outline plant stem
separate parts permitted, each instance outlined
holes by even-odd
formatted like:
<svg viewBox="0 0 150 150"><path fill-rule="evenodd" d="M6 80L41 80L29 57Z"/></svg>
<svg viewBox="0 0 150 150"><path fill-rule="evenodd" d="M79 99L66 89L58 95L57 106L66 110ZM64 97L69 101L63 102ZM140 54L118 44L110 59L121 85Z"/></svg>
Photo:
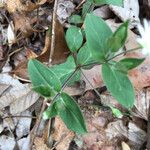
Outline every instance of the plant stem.
<svg viewBox="0 0 150 150"><path fill-rule="evenodd" d="M69 76L63 84L60 92L62 92L67 85L76 73L79 69L80 68L76 68L73 73Z"/></svg>
<svg viewBox="0 0 150 150"><path fill-rule="evenodd" d="M117 57L127 53L135 51L141 49L141 47L137 47L137 48L130 49L124 52L122 52L112 57L105 61L109 61ZM94 65L92 66L97 65L101 65L105 63L106 62L98 63L100 62L96 62L94 63L89 64L80 66L82 67L86 67L90 66Z"/></svg>
<svg viewBox="0 0 150 150"><path fill-rule="evenodd" d="M141 49L141 47L137 47L137 48L130 49L124 52L122 52L118 54L107 60L108 61L109 61L121 55L131 52Z"/></svg>
<svg viewBox="0 0 150 150"><path fill-rule="evenodd" d="M58 97L59 97L61 93L65 88L72 78L76 73L79 69L78 66L74 71L66 80L63 84L61 88L60 92L59 92L54 96L53 101Z"/></svg>
<svg viewBox="0 0 150 150"><path fill-rule="evenodd" d="M48 139L48 144L51 149L53 145L53 140L51 136L52 133L54 128L55 118L52 118L49 122L49 129L48 134L49 132ZM53 100L57 100L55 99L60 96L61 93L64 89L75 74L79 69L78 66L74 71L66 80L63 84L59 93L57 93L53 99L52 103L53 102L55 101Z"/></svg>

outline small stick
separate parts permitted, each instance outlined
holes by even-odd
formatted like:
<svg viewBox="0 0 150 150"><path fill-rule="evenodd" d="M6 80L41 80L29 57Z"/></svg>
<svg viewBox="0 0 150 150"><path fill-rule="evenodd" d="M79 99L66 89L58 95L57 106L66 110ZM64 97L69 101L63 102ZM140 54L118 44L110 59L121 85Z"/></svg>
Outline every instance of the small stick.
<svg viewBox="0 0 150 150"><path fill-rule="evenodd" d="M51 38L51 46L49 60L49 66L51 64L53 55L54 55L55 43L55 35L56 21L56 16L57 10L58 0L55 0L54 4L54 8L52 18L52 31L51 35L52 33Z"/></svg>
<svg viewBox="0 0 150 150"><path fill-rule="evenodd" d="M87 0L82 0L79 4L75 9L76 10L78 10L86 1Z"/></svg>
<svg viewBox="0 0 150 150"><path fill-rule="evenodd" d="M19 115L21 116L17 115L16 116L14 115L11 115L3 117L3 119L10 118L28 118L37 119L37 117L27 116L23 116Z"/></svg>

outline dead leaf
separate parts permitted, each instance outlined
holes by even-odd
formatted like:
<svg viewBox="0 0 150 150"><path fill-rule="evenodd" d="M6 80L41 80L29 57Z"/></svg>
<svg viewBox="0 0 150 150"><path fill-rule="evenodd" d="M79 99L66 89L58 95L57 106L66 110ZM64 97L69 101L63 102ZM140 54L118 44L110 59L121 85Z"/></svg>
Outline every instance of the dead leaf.
<svg viewBox="0 0 150 150"><path fill-rule="evenodd" d="M66 43L64 31L62 24L57 20L56 19L56 24L55 39L56 39L55 43L55 47L53 56L52 60L52 64L61 63L66 59L70 51L69 50ZM40 56L37 57L38 60L42 62L47 62L49 58L50 54L51 38L51 36L50 31L48 31L45 38L45 45Z"/></svg>
<svg viewBox="0 0 150 150"><path fill-rule="evenodd" d="M3 127L6 129L10 130L10 128L13 132L14 131L16 126L15 125L17 124L15 124L13 119L9 117L10 118L5 118L3 121Z"/></svg>
<svg viewBox="0 0 150 150"><path fill-rule="evenodd" d="M141 146L146 140L146 132L138 127L137 125L131 122L129 122L128 129L128 134L127 138L131 141L133 142L136 147L141 147Z"/></svg>
<svg viewBox="0 0 150 150"><path fill-rule="evenodd" d="M58 18L61 23L64 23L67 19L75 10L75 6L72 1L68 0L60 0L58 1L57 14Z"/></svg>
<svg viewBox="0 0 150 150"><path fill-rule="evenodd" d="M62 120L58 117L55 118L55 123L54 132L52 136L54 141L57 141L55 142L59 144L56 145L56 149L59 150L63 150L61 149L66 150L68 150L69 146L75 135L74 132L70 131L66 126Z"/></svg>
<svg viewBox="0 0 150 150"><path fill-rule="evenodd" d="M97 16L102 17L100 18L106 19L111 18L113 15L111 11L107 5L103 6L94 10L93 13Z"/></svg>
<svg viewBox="0 0 150 150"><path fill-rule="evenodd" d="M5 74L0 74L0 84L5 84L10 86L10 88L6 91L2 95L0 98L0 109L2 109L7 106L10 106L10 110L11 114L14 114L19 113L27 109L38 100L39 96L37 93L33 92L29 85L20 83L18 80L14 79L9 75Z"/></svg>
<svg viewBox="0 0 150 150"><path fill-rule="evenodd" d="M16 128L16 135L18 139L22 138L24 136L28 135L30 131L30 127L32 119L32 113L29 111L25 111L21 113L20 116L30 116L28 118L22 117L19 118Z"/></svg>
<svg viewBox="0 0 150 150"><path fill-rule="evenodd" d="M22 12L30 12L34 10L34 9L38 9L37 8L45 3L46 3L47 0L40 0L39 2L35 3L31 2L33 1L28 0L25 2L20 1L22 0L7 0L6 3L7 10L11 13Z"/></svg>
<svg viewBox="0 0 150 150"><path fill-rule="evenodd" d="M114 122L110 122L108 125L106 131L105 129L106 133L106 134L110 141L111 140L114 138L119 137L121 137L119 138L126 136L124 137L128 137L128 132L127 127L123 124L122 120L118 120Z"/></svg>
<svg viewBox="0 0 150 150"><path fill-rule="evenodd" d="M39 137L35 137L34 143L35 147L35 150L52 150L49 148L48 147L45 143L44 139Z"/></svg>
<svg viewBox="0 0 150 150"><path fill-rule="evenodd" d="M33 33L34 31L33 27L32 29L32 24L36 22L36 17L32 17L31 19L31 16L29 17L30 16L23 13L15 13L14 15L13 13L13 17L15 28L16 33L17 31L21 31L19 32L23 33L23 35L27 37Z"/></svg>
<svg viewBox="0 0 150 150"><path fill-rule="evenodd" d="M10 85L5 84L1 84L0 87L0 97L2 95L4 91L8 89L10 86Z"/></svg>
<svg viewBox="0 0 150 150"><path fill-rule="evenodd" d="M109 6L112 11L123 21L130 20L131 23L133 27L138 26L136 25L140 22L139 17L139 5L138 0L124 0L123 3L124 1L123 7L116 6L112 5Z"/></svg>
<svg viewBox="0 0 150 150"><path fill-rule="evenodd" d="M30 136L23 138L17 141L18 145L20 150L26 150L30 149Z"/></svg>
<svg viewBox="0 0 150 150"><path fill-rule="evenodd" d="M147 88L143 89L137 92L136 96L135 105L136 109L134 111L138 117L139 116L141 118L145 119L146 121L148 118L148 112L150 100L150 88Z"/></svg>
<svg viewBox="0 0 150 150"><path fill-rule="evenodd" d="M24 111L34 104L39 98L39 95L37 93L33 92L33 90L28 86L24 86L24 90L20 90L19 95L19 97L15 97L11 103L10 108L10 113L12 114L16 114ZM17 92L19 91L14 91Z"/></svg>
<svg viewBox="0 0 150 150"><path fill-rule="evenodd" d="M65 38L63 26L57 21L56 22L56 36L55 47L54 54L52 60L52 64L60 63L64 61L67 57L69 52L69 50L66 43ZM34 57L40 61L43 62L48 62L48 61L50 54L51 37L49 30L47 33L45 37L45 45L42 51L41 55L38 56L32 52L29 52L32 50L28 50L27 52L30 59L31 55L33 59L33 57ZM15 75L22 79L29 80L29 77L27 71L27 66L28 60L21 62L16 68L16 69L12 71Z"/></svg>
<svg viewBox="0 0 150 150"><path fill-rule="evenodd" d="M13 150L15 146L16 143L14 138L13 138L9 136L4 135L0 136L0 146L1 150Z"/></svg>

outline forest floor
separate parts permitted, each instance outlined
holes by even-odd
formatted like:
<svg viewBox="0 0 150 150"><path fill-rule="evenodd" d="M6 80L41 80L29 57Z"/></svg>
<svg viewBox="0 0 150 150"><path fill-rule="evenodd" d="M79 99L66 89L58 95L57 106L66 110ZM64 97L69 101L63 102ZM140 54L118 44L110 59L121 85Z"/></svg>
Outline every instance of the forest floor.
<svg viewBox="0 0 150 150"><path fill-rule="evenodd" d="M59 117L55 118L53 129L51 129L51 120L38 120L41 113L42 104L44 103L42 98L32 90L31 83L27 70L27 63L30 58L35 58L46 64L52 60L51 65L62 63L68 58L69 52L65 39L65 32L72 24L69 17L74 14L81 14L82 7L85 1L77 0L58 0L56 5L53 0L0 0L0 150L27 150L31 149L38 150L48 150L52 149L61 150L134 150L142 150L146 149L147 139L148 114L150 97L150 59L146 58L143 64L129 72L129 76L134 86L136 96L134 108L130 112L121 106L110 94L107 90L101 78L101 66L96 66L89 70L83 70L85 77L81 75L81 80L76 82L74 85L66 87L65 90L68 94L72 95L80 106L86 121L88 133L84 135L78 135L68 129ZM104 19L113 31L122 23L127 19L131 20L128 32L128 38L124 48L127 49L138 47L136 40L139 35L137 31L137 25L145 18L150 20L150 4L149 0L145 1L141 0L124 0L124 7L108 5L97 6L92 10L94 14ZM136 57L140 58L144 56L139 52L133 52L124 56ZM120 111L119 117L114 115L110 106ZM55 42L49 33L50 28L54 31ZM100 98L95 91L100 92ZM52 17L56 13L56 20ZM52 42L54 42L54 46L52 46ZM51 25L55 22L54 26ZM85 26L81 24L80 26Z"/></svg>

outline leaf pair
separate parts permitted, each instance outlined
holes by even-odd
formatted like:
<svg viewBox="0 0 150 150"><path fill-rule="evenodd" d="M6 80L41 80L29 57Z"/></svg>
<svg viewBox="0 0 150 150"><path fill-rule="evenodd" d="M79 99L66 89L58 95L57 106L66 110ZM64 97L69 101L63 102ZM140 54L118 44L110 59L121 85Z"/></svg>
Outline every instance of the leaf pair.
<svg viewBox="0 0 150 150"><path fill-rule="evenodd" d="M68 74L63 73L61 75L61 71L63 72L63 70L64 68L70 65L67 63L72 63L72 68L75 65L72 57L70 57L66 63L62 64L62 66L58 66L58 68L56 65L56 69L50 69L38 61L34 59L30 60L28 64L28 71L33 85L33 89L41 95L47 98L52 98L58 95L58 97L54 100L53 100L51 105L44 113L44 118L47 119L54 117L57 115L59 115L65 123L68 128L80 134L87 132L83 116L81 111L76 102L70 96L65 93L61 93L61 89L62 87L60 79L65 77L66 75L68 78ZM63 69L58 72L59 67ZM60 78L57 77L55 73L57 73L59 77ZM72 73L67 70L69 74Z"/></svg>
<svg viewBox="0 0 150 150"><path fill-rule="evenodd" d="M88 14L85 20L85 31L87 42L87 48L88 46L87 53L89 49L93 57L97 61L103 64L102 67L102 75L104 82L111 94L115 97L117 101L125 107L127 108L131 108L133 106L134 102L134 90L132 85L127 75L128 70L132 69L136 67L143 62L144 59L128 58L122 60L118 62L113 62L111 59L119 49L123 46L124 46L127 36L128 26L128 21L124 22L113 34L111 30L104 21L100 18L91 14ZM87 60L83 56L83 60Z"/></svg>
<svg viewBox="0 0 150 150"><path fill-rule="evenodd" d="M66 125L67 127L73 131L78 132L76 133L82 134L87 132L83 116L78 105L77 104L70 96L65 93L61 93L61 94L52 104L43 114L45 119L47 119L57 116L55 115L59 115Z"/></svg>

